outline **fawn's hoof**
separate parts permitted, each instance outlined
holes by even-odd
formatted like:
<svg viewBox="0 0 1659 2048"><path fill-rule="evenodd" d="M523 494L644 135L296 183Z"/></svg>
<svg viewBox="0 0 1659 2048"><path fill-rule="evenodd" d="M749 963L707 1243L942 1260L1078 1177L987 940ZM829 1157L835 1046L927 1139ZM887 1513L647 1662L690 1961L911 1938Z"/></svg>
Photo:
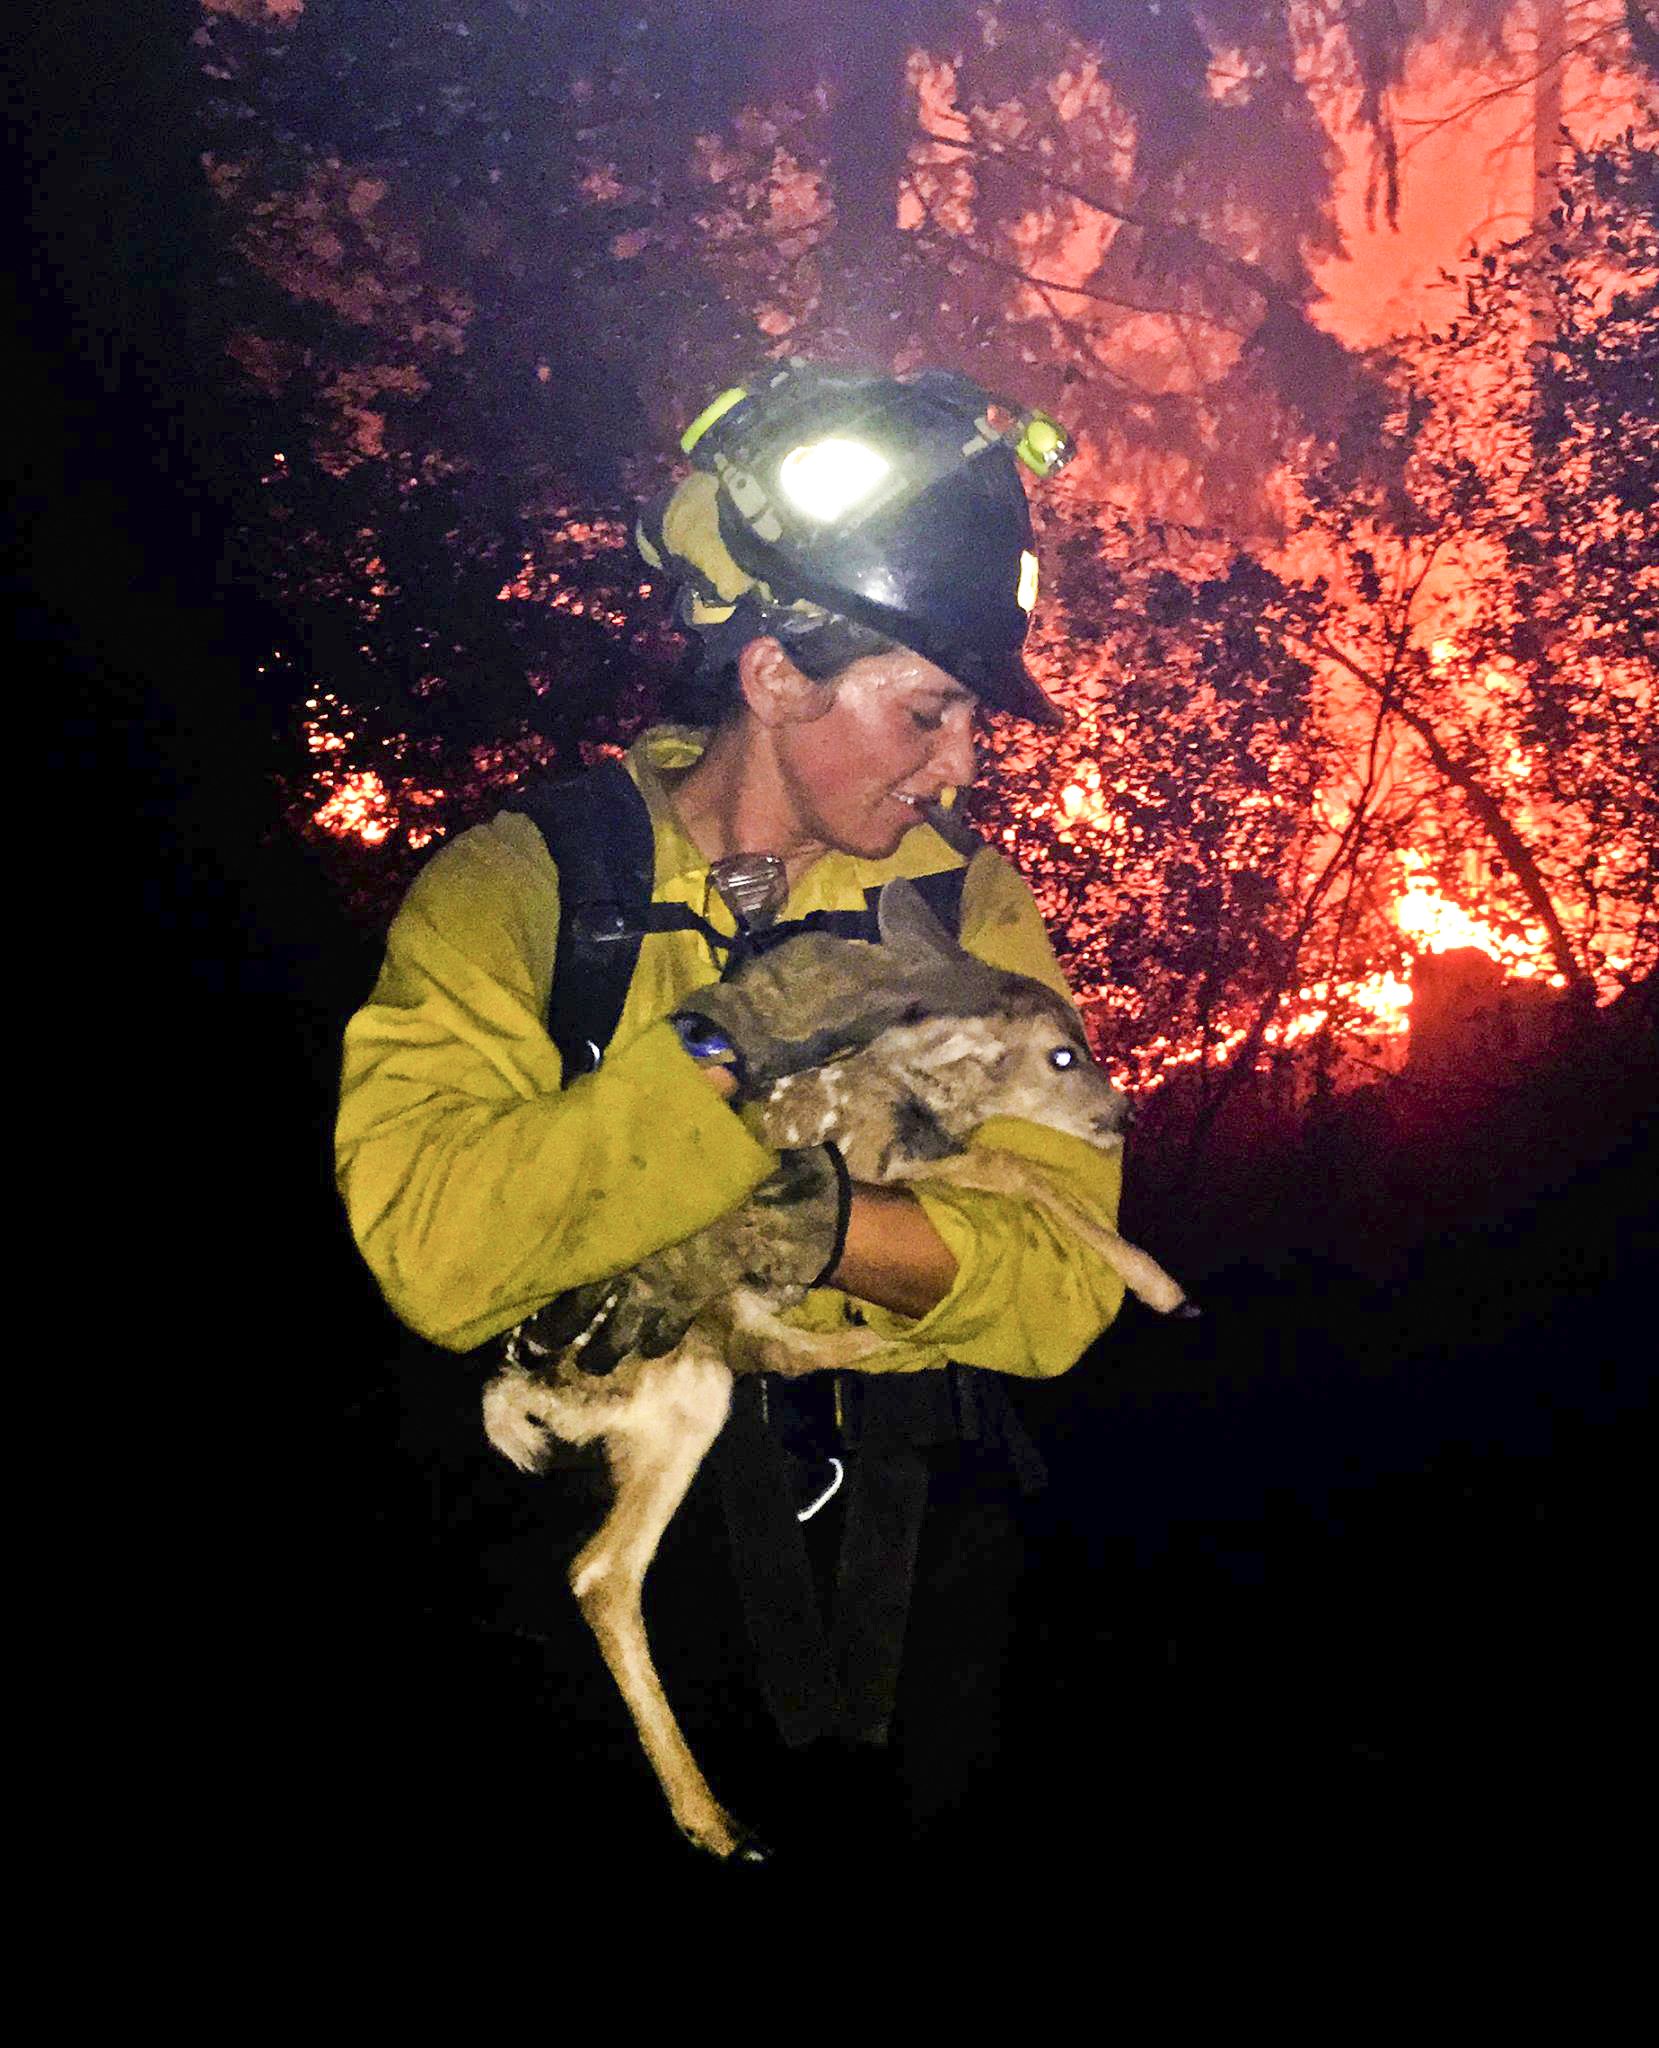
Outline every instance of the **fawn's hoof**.
<svg viewBox="0 0 1659 2048"><path fill-rule="evenodd" d="M700 1854L710 1856L724 1864L764 1865L772 1860L773 1853L769 1846L751 1831L732 1823L732 1845L728 1850L717 1846L717 1839L709 1839L684 1826L680 1829L683 1839Z"/></svg>

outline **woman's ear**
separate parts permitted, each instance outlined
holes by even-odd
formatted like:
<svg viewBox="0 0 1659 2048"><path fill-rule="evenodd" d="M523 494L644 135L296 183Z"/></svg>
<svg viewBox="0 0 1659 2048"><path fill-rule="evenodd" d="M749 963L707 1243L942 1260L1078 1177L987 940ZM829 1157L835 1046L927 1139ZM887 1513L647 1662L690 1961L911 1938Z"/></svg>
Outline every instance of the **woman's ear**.
<svg viewBox="0 0 1659 2048"><path fill-rule="evenodd" d="M746 642L736 659L740 690L747 708L760 724L770 727L814 721L828 710L835 694L829 685L812 680L793 663L778 638L767 636Z"/></svg>

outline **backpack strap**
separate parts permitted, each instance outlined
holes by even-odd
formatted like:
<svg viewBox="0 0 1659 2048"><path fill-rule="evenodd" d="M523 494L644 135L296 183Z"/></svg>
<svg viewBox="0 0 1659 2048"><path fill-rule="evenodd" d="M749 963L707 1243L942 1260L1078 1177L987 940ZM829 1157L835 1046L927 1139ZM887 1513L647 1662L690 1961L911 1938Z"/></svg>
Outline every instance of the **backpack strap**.
<svg viewBox="0 0 1659 2048"><path fill-rule="evenodd" d="M728 942L686 905L653 904L654 837L645 800L621 761L608 758L583 773L540 784L513 808L537 825L559 875L560 914L546 1028L561 1056L564 1085L597 1067L619 1023L645 934L659 931L696 930L723 946Z"/></svg>
<svg viewBox="0 0 1659 2048"><path fill-rule="evenodd" d="M869 889L862 910L820 911L730 941L686 905L653 903L654 843L650 815L643 796L622 763L609 757L583 773L542 783L511 808L536 823L559 875L560 916L546 1028L561 1057L564 1085L598 1067L620 1021L645 935L659 931L696 930L727 955L727 973L742 960L808 930L878 942L878 888ZM966 867L914 878L914 885L947 931L959 931Z"/></svg>

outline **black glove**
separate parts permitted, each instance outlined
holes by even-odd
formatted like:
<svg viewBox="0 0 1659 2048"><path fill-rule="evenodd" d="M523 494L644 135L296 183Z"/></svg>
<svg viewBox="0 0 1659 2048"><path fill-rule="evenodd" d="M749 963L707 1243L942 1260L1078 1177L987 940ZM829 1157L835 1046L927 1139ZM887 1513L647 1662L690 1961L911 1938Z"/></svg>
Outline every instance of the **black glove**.
<svg viewBox="0 0 1659 2048"><path fill-rule="evenodd" d="M649 1256L625 1274L568 1291L529 1318L516 1334L532 1357L580 1346L574 1361L590 1374L607 1374L629 1355L661 1356L674 1349L704 1306L739 1287L752 1287L787 1306L824 1281L842 1257L851 1203L851 1184L837 1148L829 1144L780 1153L778 1168L742 1204L694 1235Z"/></svg>

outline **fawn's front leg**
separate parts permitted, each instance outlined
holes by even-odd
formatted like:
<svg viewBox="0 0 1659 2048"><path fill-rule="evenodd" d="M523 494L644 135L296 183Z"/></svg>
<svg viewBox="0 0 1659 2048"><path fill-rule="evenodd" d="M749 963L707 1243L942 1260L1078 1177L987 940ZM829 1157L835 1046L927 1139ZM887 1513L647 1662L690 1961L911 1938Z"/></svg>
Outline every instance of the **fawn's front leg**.
<svg viewBox="0 0 1659 2048"><path fill-rule="evenodd" d="M1147 1253L1093 1219L1050 1182L1038 1167L1014 1154L987 1148L909 1163L894 1174L894 1179L940 1178L960 1187L1013 1196L1033 1203L1104 1260L1138 1298L1160 1313L1173 1313L1187 1306L1186 1291Z"/></svg>

